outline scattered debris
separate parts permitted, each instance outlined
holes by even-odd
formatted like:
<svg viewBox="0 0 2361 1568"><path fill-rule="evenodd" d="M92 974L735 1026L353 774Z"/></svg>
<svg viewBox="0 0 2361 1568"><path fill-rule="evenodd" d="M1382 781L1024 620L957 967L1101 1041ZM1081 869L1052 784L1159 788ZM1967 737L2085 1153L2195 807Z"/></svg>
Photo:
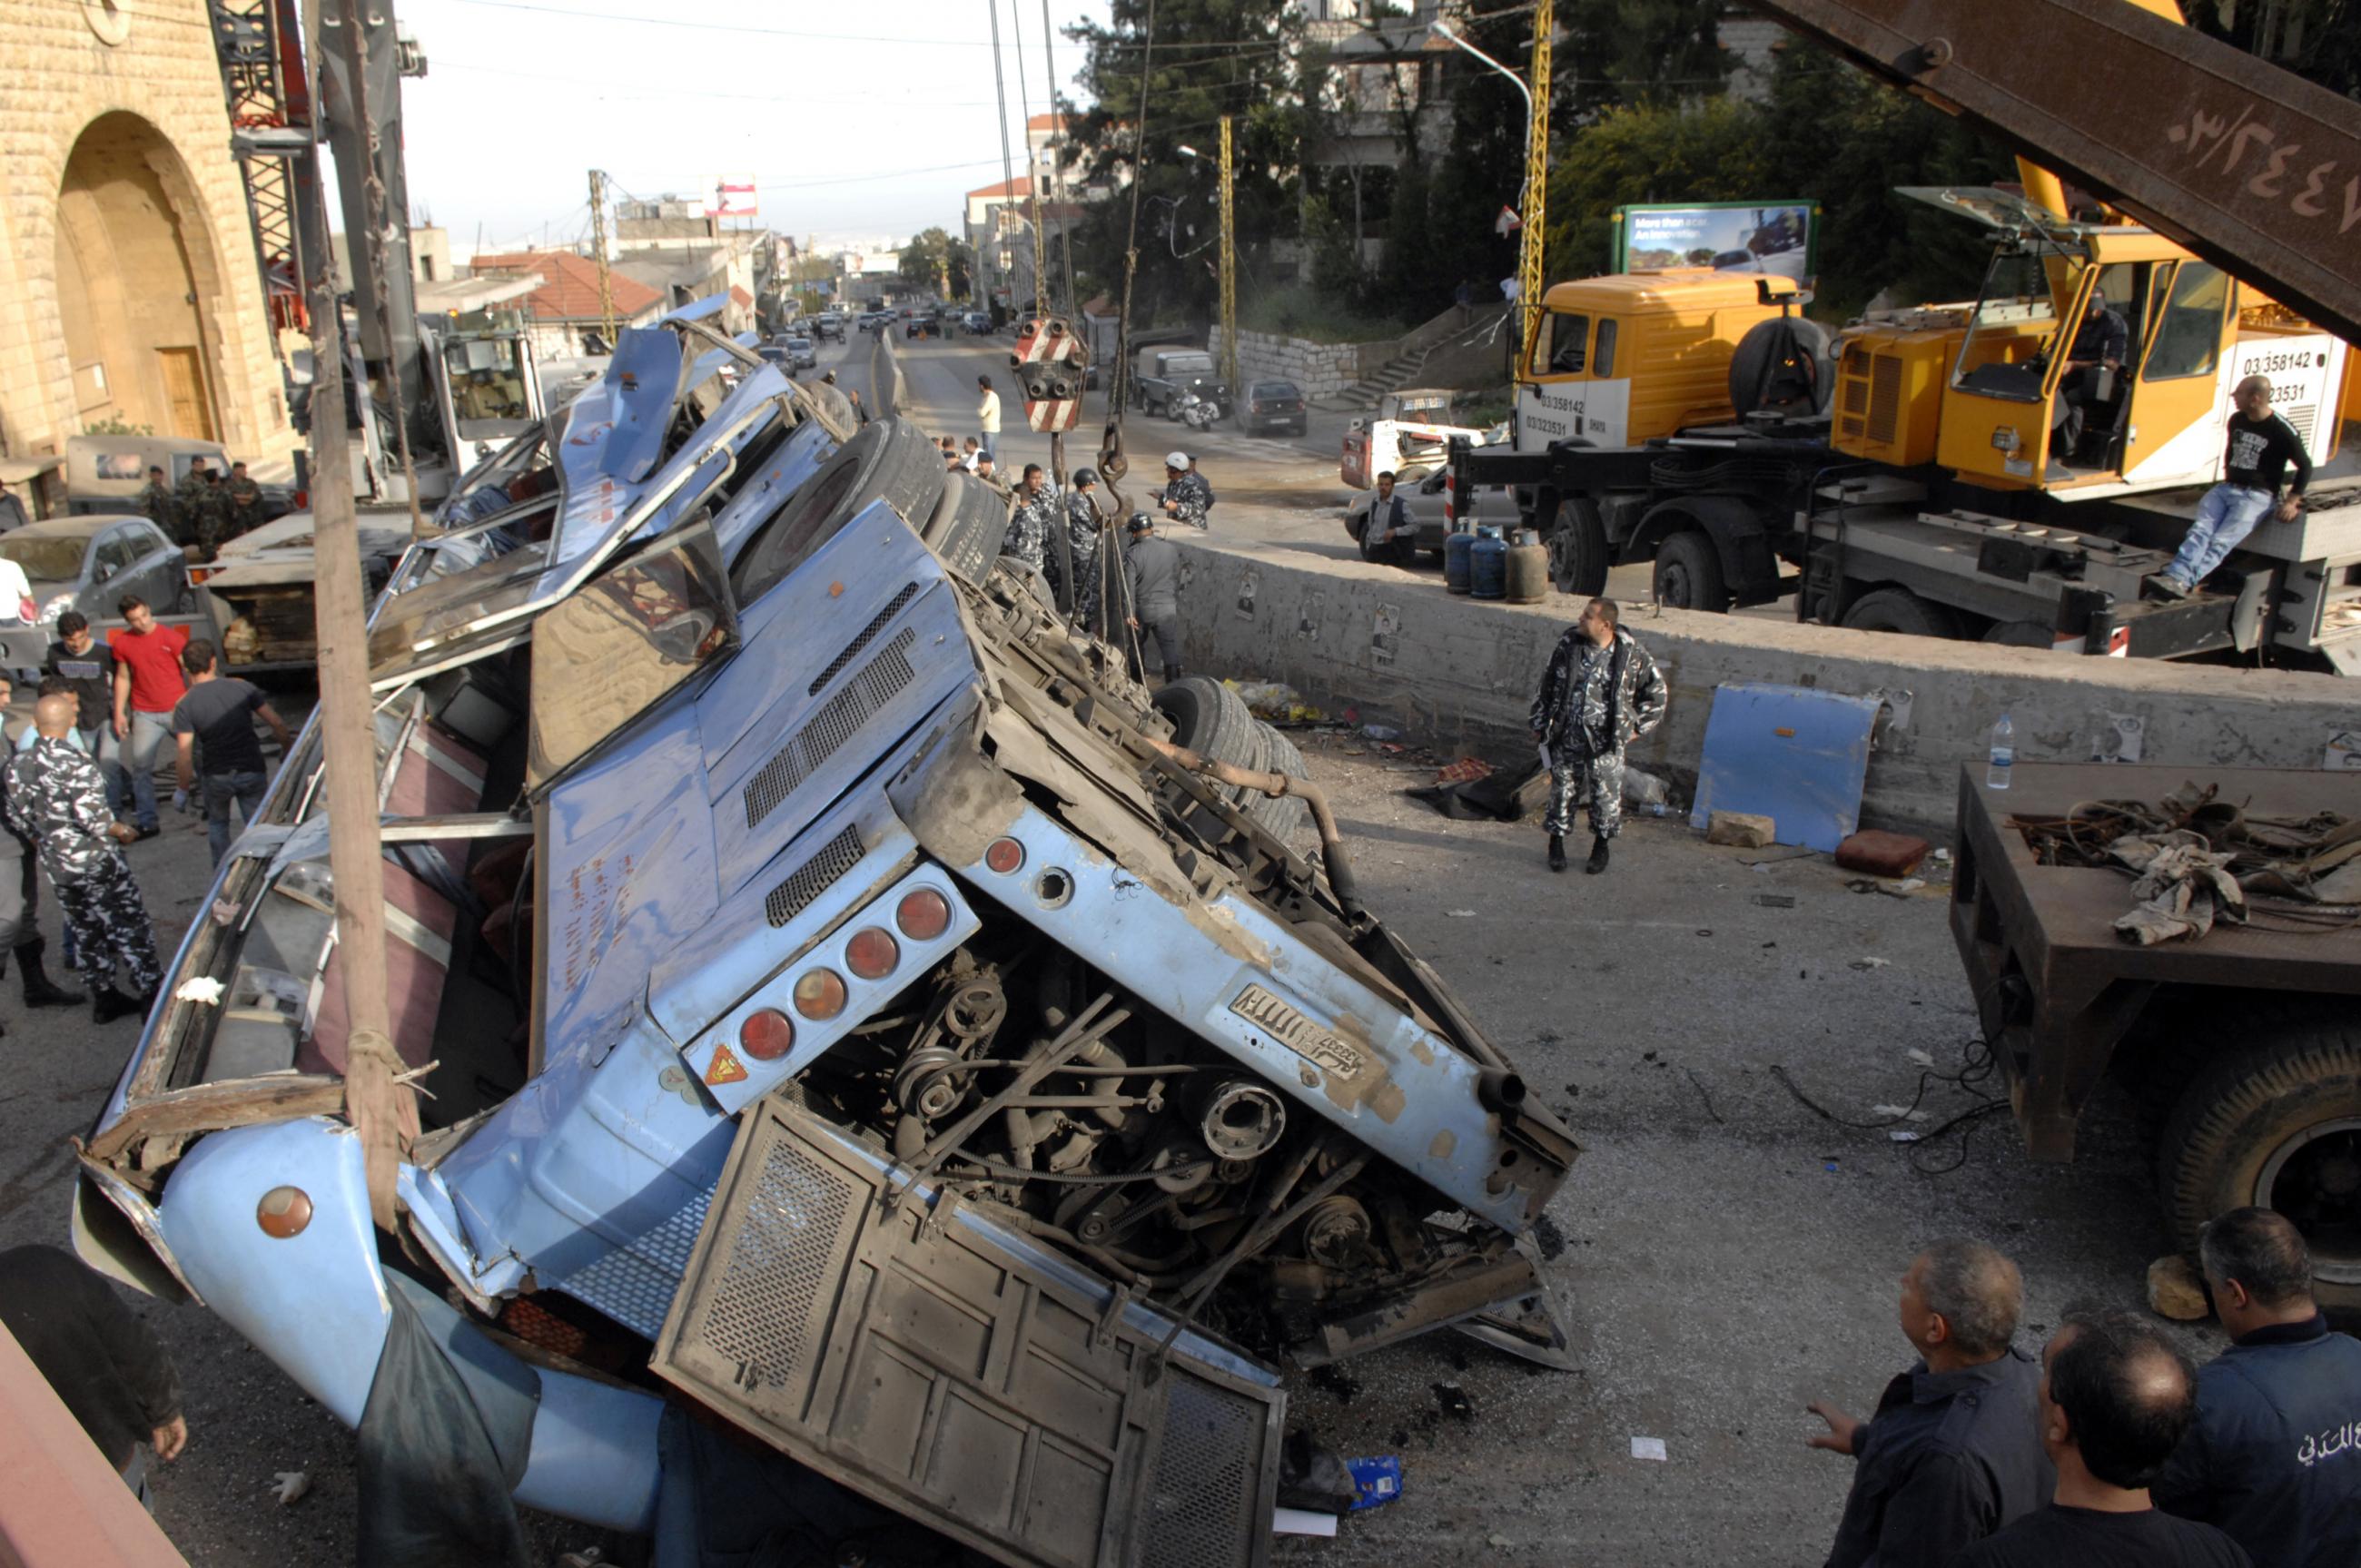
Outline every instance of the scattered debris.
<svg viewBox="0 0 2361 1568"><path fill-rule="evenodd" d="M1935 1064L1931 1054L1921 1048L1912 1047L1905 1052L1906 1058L1914 1064L1922 1067L1931 1067Z"/></svg>
<svg viewBox="0 0 2361 1568"><path fill-rule="evenodd" d="M1850 891L1859 894L1880 894L1897 898L1909 898L1911 888L1925 885L1922 880L1910 878L1907 883L1887 882L1866 877L1850 879L1845 884Z"/></svg>
<svg viewBox="0 0 2361 1568"><path fill-rule="evenodd" d="M218 1005L225 992L225 983L219 979L208 976L192 976L181 983L172 993L177 1000L203 1005Z"/></svg>
<svg viewBox="0 0 2361 1568"><path fill-rule="evenodd" d="M1470 909L1455 909L1446 912L1449 917L1461 918L1471 918L1476 916L1477 911Z"/></svg>
<svg viewBox="0 0 2361 1568"><path fill-rule="evenodd" d="M1337 1363L1323 1363L1312 1369L1307 1377L1311 1385L1334 1396L1340 1403L1350 1404L1362 1390L1362 1383L1345 1372ZM1544 1256L1549 1256L1544 1244ZM1545 1215L1542 1223L1548 1223Z"/></svg>
<svg viewBox="0 0 2361 1568"><path fill-rule="evenodd" d="M1277 1500L1282 1509L1303 1509L1334 1516L1354 1508L1357 1497L1357 1484L1342 1455L1314 1441L1307 1429L1298 1428L1288 1432L1282 1443Z"/></svg>
<svg viewBox="0 0 2361 1568"><path fill-rule="evenodd" d="M1730 811L1714 811L1708 817L1706 839L1711 844L1741 848L1763 848L1774 843L1775 825L1770 817Z"/></svg>
<svg viewBox="0 0 2361 1568"><path fill-rule="evenodd" d="M1345 1462L1355 1482L1356 1494L1352 1508L1356 1511L1389 1503L1400 1496L1402 1487L1402 1466L1399 1456L1381 1456L1349 1458Z"/></svg>
<svg viewBox="0 0 2361 1568"><path fill-rule="evenodd" d="M1772 908L1794 908L1797 903L1795 895L1775 894L1759 894L1754 895L1753 901L1757 905Z"/></svg>
<svg viewBox="0 0 2361 1568"><path fill-rule="evenodd" d="M1814 858L1820 852L1807 847L1795 849L1789 853L1765 857L1759 860L1750 860L1740 856L1738 862L1758 871L1792 861Z"/></svg>
<svg viewBox="0 0 2361 1568"><path fill-rule="evenodd" d="M1274 723L1306 724L1323 722L1326 716L1316 707L1306 703L1296 689L1282 682L1225 680L1223 684L1235 691L1255 717Z"/></svg>
<svg viewBox="0 0 2361 1568"><path fill-rule="evenodd" d="M2146 1274L2147 1299L2151 1309L2162 1316L2177 1321L2200 1321L2212 1314L2202 1277L2185 1255L2175 1254L2158 1257L2148 1266Z"/></svg>
<svg viewBox="0 0 2361 1568"><path fill-rule="evenodd" d="M1850 834L1838 845L1833 858L1839 868L1887 878L1907 877L1929 853L1931 845L1924 839L1875 829L1866 829Z"/></svg>
<svg viewBox="0 0 2361 1568"><path fill-rule="evenodd" d="M1871 1107L1871 1114L1898 1121L1924 1122L1929 1119L1929 1113L1896 1104L1880 1104Z"/></svg>
<svg viewBox="0 0 2361 1568"><path fill-rule="evenodd" d="M274 1497L281 1507L291 1505L309 1493L312 1480L307 1471L296 1470L275 1473Z"/></svg>
<svg viewBox="0 0 2361 1568"><path fill-rule="evenodd" d="M1889 966L1892 960L1878 957L1865 957L1851 961L1848 967L1857 970L1869 971Z"/></svg>
<svg viewBox="0 0 2361 1568"><path fill-rule="evenodd" d="M1622 797L1626 803L1640 806L1653 806L1667 804L1669 797L1669 785L1664 778L1638 768L1626 766L1622 789Z"/></svg>
<svg viewBox="0 0 2361 1568"><path fill-rule="evenodd" d="M1492 764L1479 758L1463 757L1449 763L1437 770L1435 780L1436 785L1448 785L1472 782L1490 776L1494 770Z"/></svg>
<svg viewBox="0 0 2361 1568"><path fill-rule="evenodd" d="M1292 1535L1311 1537L1332 1538L1337 1534L1339 1519L1334 1514L1280 1506L1275 1508L1272 1517L1272 1532L1276 1535Z"/></svg>
<svg viewBox="0 0 2361 1568"><path fill-rule="evenodd" d="M1631 1439L1631 1455L1637 1460L1668 1462L1668 1453L1665 1442L1663 1438L1633 1435Z"/></svg>
<svg viewBox="0 0 2361 1568"><path fill-rule="evenodd" d="M1382 743L1397 741L1403 733L1400 729L1373 722L1359 726L1359 733L1367 739Z"/></svg>
<svg viewBox="0 0 2361 1568"><path fill-rule="evenodd" d="M1474 1409L1472 1402L1465 1391L1458 1384L1438 1383L1431 1386L1438 1407L1442 1413L1464 1421L1472 1420Z"/></svg>
<svg viewBox="0 0 2361 1568"><path fill-rule="evenodd" d="M1507 1548L1512 1544L1509 1537L1495 1531L1487 1538L1487 1543L1495 1548Z"/></svg>
<svg viewBox="0 0 2361 1568"><path fill-rule="evenodd" d="M1887 1135L1890 1141L1901 1144L1914 1143L1918 1141L1923 1135L1915 1129L1896 1128L1888 1131Z"/></svg>
<svg viewBox="0 0 2361 1568"><path fill-rule="evenodd" d="M1707 1086L1693 1069L1685 1069L1689 1080L1697 1091L1708 1116L1716 1124L1727 1124L1715 1107Z"/></svg>

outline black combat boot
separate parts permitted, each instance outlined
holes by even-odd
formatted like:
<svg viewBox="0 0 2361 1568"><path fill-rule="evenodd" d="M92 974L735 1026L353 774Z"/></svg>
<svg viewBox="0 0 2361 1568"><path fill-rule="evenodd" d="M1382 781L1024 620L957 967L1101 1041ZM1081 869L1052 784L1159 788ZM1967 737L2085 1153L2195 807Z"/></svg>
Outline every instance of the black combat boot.
<svg viewBox="0 0 2361 1568"><path fill-rule="evenodd" d="M99 1024L106 1024L126 1016L144 1016L147 1010L138 998L126 994L111 984L98 989L91 997L93 1020Z"/></svg>
<svg viewBox="0 0 2361 1568"><path fill-rule="evenodd" d="M1551 871L1562 872L1566 870L1568 863L1562 835L1551 834L1548 839L1547 860Z"/></svg>
<svg viewBox="0 0 2361 1568"><path fill-rule="evenodd" d="M1586 873L1596 874L1602 872L1608 868L1609 857L1609 840L1604 836L1595 836L1593 848L1586 864Z"/></svg>
<svg viewBox="0 0 2361 1568"><path fill-rule="evenodd" d="M57 985L47 976L43 961L45 940L38 939L15 951L20 970L24 1004L28 1008L80 1004L86 999L83 992Z"/></svg>

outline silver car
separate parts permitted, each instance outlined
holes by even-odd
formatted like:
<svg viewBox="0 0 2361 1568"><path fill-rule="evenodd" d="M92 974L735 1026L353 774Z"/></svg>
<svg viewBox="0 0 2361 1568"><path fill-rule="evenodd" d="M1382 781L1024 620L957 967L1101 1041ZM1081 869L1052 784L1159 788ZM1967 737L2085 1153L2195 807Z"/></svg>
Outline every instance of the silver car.
<svg viewBox="0 0 2361 1568"><path fill-rule="evenodd" d="M67 609L80 609L93 624L120 619L115 607L125 594L137 594L159 616L186 610L192 599L184 552L145 517L99 513L73 515L33 523L0 537L0 555L19 565L29 580L38 625L49 627ZM0 607L3 615L15 607Z"/></svg>

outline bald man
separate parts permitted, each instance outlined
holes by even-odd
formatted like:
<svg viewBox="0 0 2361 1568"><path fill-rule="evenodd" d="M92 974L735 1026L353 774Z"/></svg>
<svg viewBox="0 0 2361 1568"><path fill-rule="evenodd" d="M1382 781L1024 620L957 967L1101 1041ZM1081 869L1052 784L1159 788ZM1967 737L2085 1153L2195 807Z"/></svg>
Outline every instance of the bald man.
<svg viewBox="0 0 2361 1568"><path fill-rule="evenodd" d="M72 742L79 705L72 693L60 692L40 697L35 710L36 742L14 758L5 809L11 828L37 845L72 937L76 959L89 984L93 1017L100 1024L128 1015L144 1015L162 978L151 924L120 846L138 831L115 820L107 802L104 779L93 761ZM128 994L115 986L118 964L128 971L133 988Z"/></svg>
<svg viewBox="0 0 2361 1568"><path fill-rule="evenodd" d="M2195 1375L2186 1357L2151 1326L2124 1313L2071 1308L2047 1348L2038 1394L2039 1437L2057 1472L2054 1500L1960 1553L1952 1568L2254 1568L2248 1554L2220 1530L2157 1510L2148 1491L2195 1417Z"/></svg>

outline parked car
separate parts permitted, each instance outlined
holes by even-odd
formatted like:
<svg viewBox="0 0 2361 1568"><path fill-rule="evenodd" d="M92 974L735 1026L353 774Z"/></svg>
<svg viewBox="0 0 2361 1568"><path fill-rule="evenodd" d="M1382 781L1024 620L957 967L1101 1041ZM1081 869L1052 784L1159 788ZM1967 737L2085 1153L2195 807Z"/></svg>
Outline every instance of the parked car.
<svg viewBox="0 0 2361 1568"><path fill-rule="evenodd" d="M1282 379L1250 383L1238 416L1241 428L1246 434L1288 433L1301 436L1308 433L1308 406L1302 391L1294 384Z"/></svg>
<svg viewBox="0 0 2361 1568"><path fill-rule="evenodd" d="M817 364L816 345L813 339L807 336L796 336L789 339L787 345L791 356L792 367L797 369L816 367Z"/></svg>
<svg viewBox="0 0 2361 1568"><path fill-rule="evenodd" d="M1185 389L1215 404L1216 417L1227 416L1233 408L1232 389L1220 377L1211 354L1201 349L1151 347L1139 352L1131 386L1132 404L1145 413L1177 421L1180 416L1178 394Z"/></svg>
<svg viewBox="0 0 2361 1568"><path fill-rule="evenodd" d="M0 536L0 555L19 565L29 580L38 624L49 626L67 609L78 609L94 622L117 619L115 603L126 593L137 593L157 614L180 613L192 602L184 551L145 517L86 512L34 523Z"/></svg>
<svg viewBox="0 0 2361 1568"><path fill-rule="evenodd" d="M812 334L817 339L842 343L844 339L844 318L840 313L826 312L814 318L812 323Z"/></svg>
<svg viewBox="0 0 2361 1568"><path fill-rule="evenodd" d="M962 322L963 330L975 334L989 334L992 331L992 321L988 313L977 311L966 313Z"/></svg>
<svg viewBox="0 0 2361 1568"><path fill-rule="evenodd" d="M941 335L938 318L932 311L909 314L906 327L906 336L912 339Z"/></svg>

